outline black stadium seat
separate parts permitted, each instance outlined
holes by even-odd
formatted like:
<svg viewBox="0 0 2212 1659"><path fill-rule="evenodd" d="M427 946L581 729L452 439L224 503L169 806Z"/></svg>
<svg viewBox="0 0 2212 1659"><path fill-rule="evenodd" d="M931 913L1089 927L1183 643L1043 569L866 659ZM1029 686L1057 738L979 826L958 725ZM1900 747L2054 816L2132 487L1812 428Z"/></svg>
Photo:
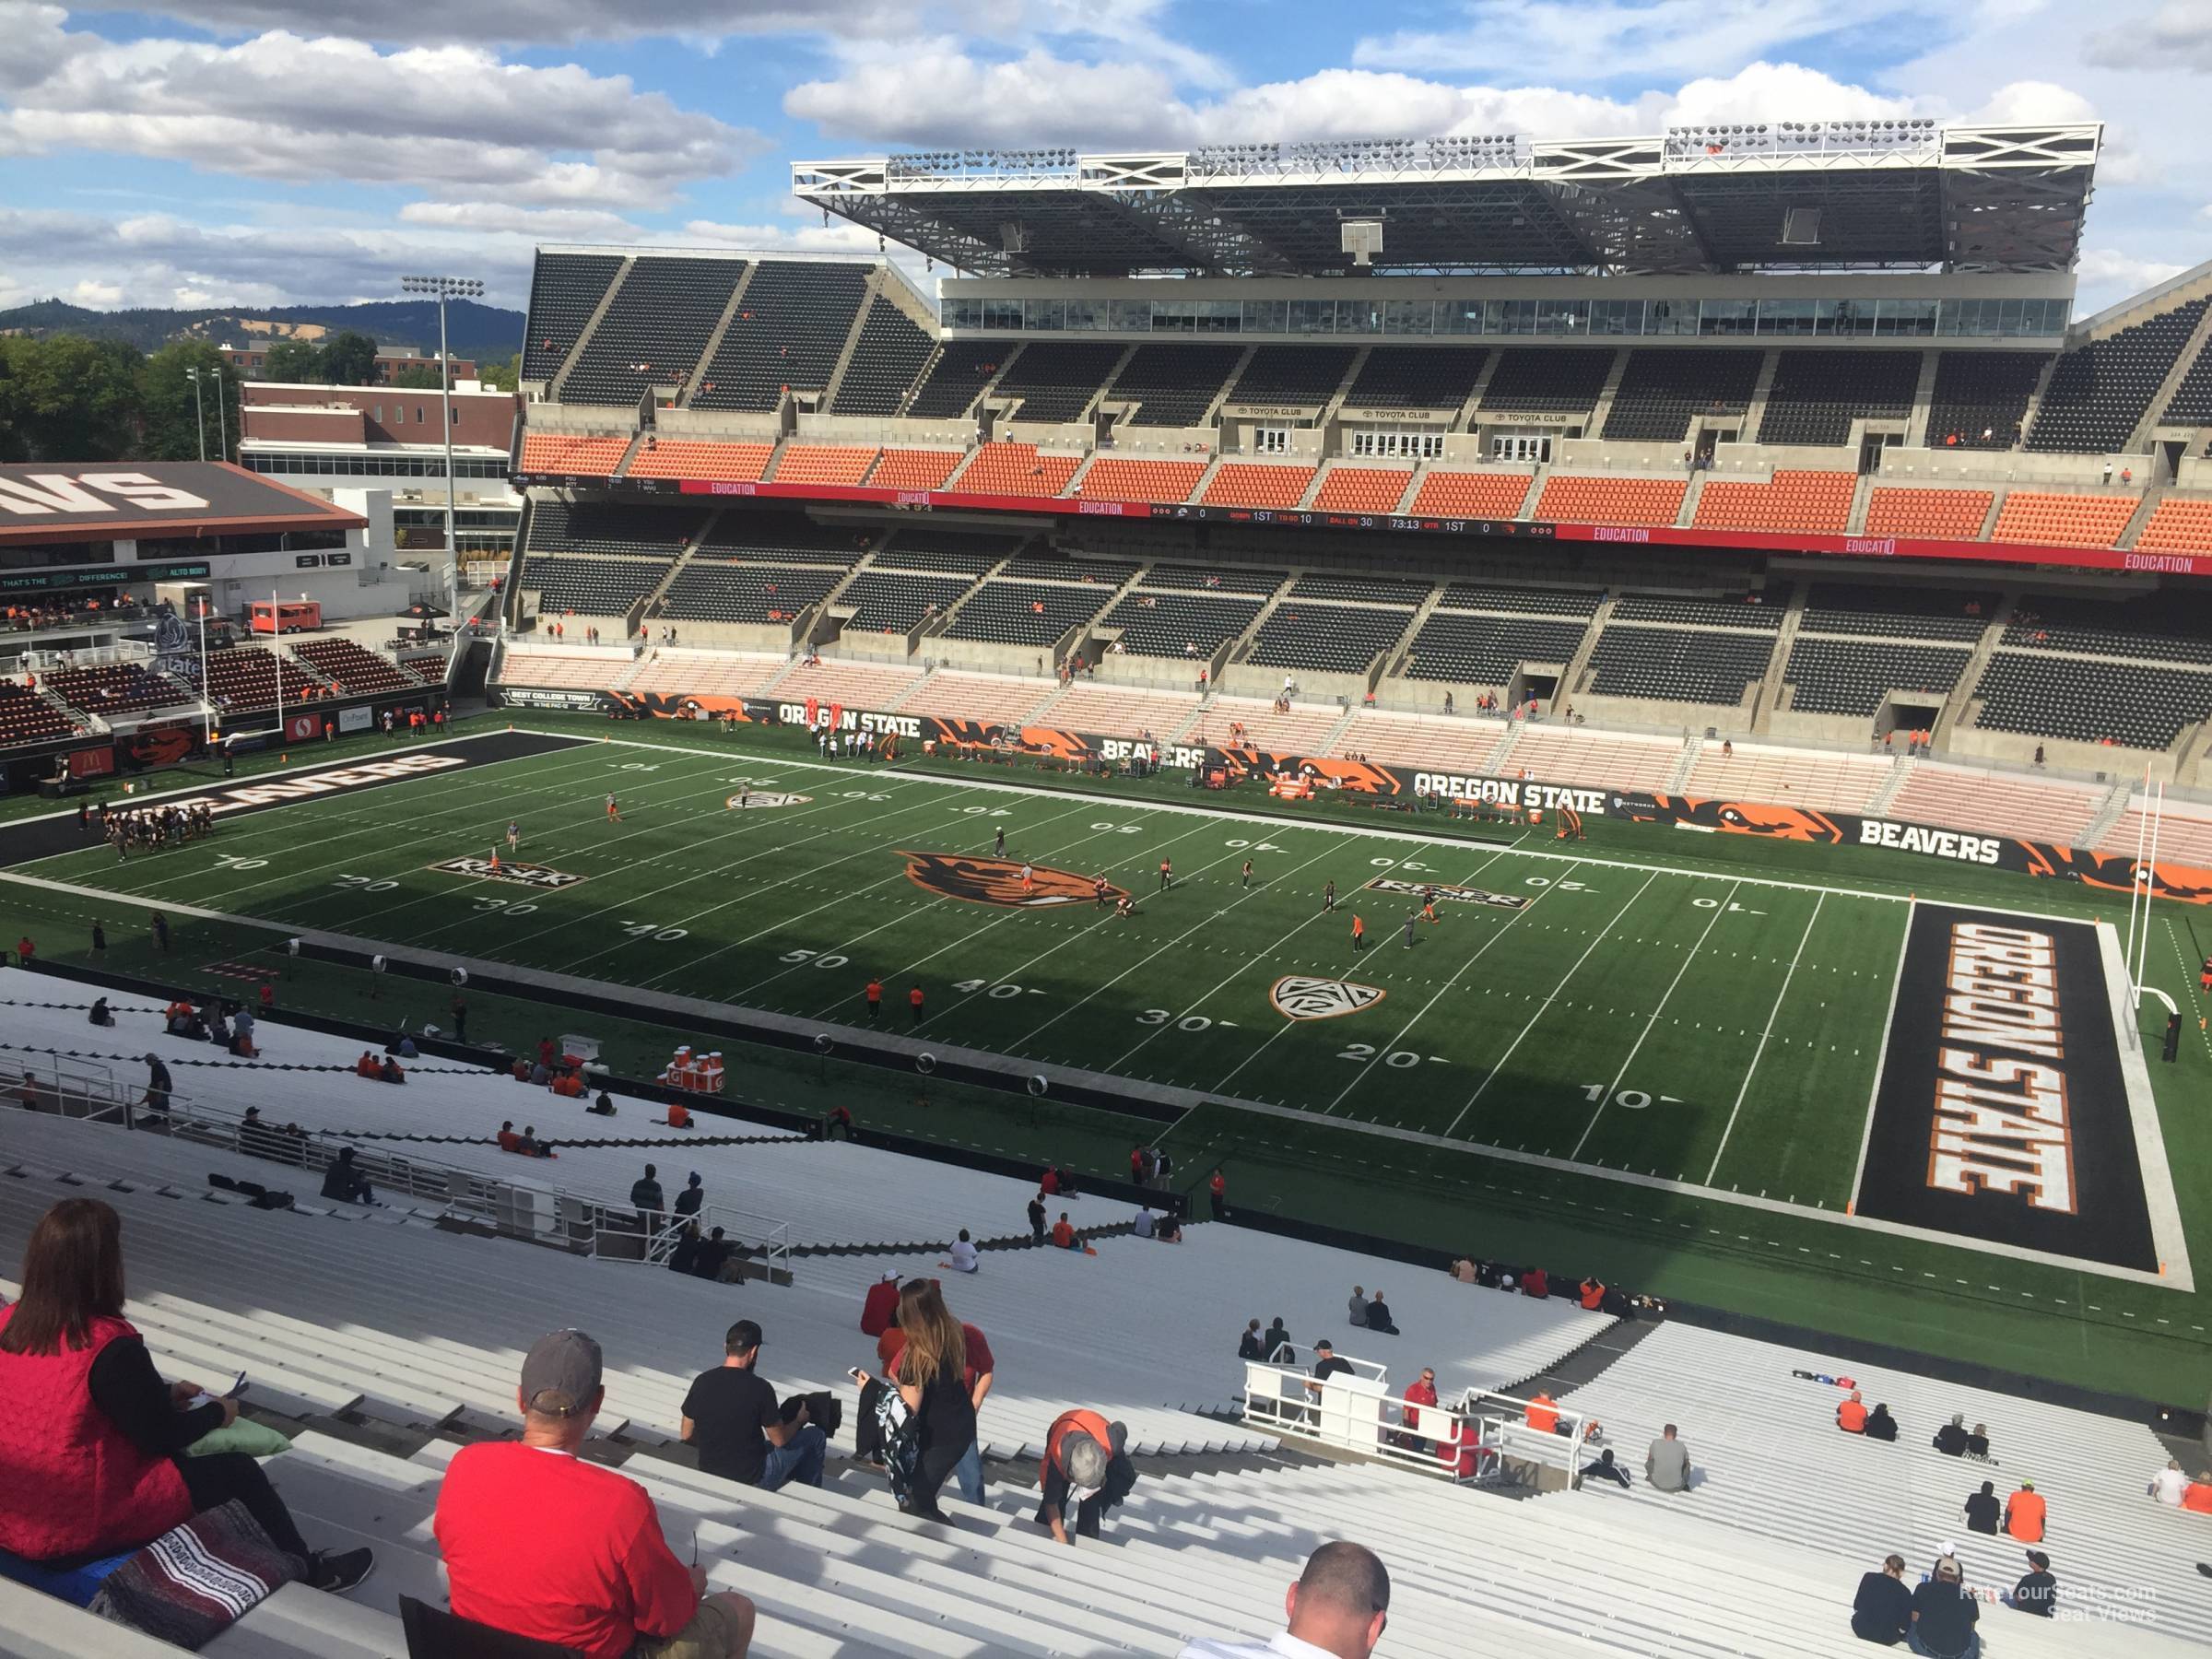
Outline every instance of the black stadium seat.
<svg viewBox="0 0 2212 1659"><path fill-rule="evenodd" d="M540 252L535 267L521 372L524 380L550 381L558 372L624 261L620 255L559 254Z"/></svg>
<svg viewBox="0 0 2212 1659"><path fill-rule="evenodd" d="M784 392L826 390L865 290L870 273L866 265L764 260L746 289L690 403L696 408L766 412L776 410Z"/></svg>
<svg viewBox="0 0 2212 1659"><path fill-rule="evenodd" d="M1605 695L1709 704L1737 705L1748 685L1765 676L1774 646L1771 635L1607 624L1598 638L1591 657L1591 691Z"/></svg>
<svg viewBox="0 0 2212 1659"><path fill-rule="evenodd" d="M1784 681L1794 688L1792 707L1801 712L1857 715L1877 713L1885 692L1894 689L1923 693L1937 700L1948 696L1971 656L1968 648L1872 642L1802 636L1794 641L1784 670Z"/></svg>
<svg viewBox="0 0 2212 1659"><path fill-rule="evenodd" d="M1904 419L1910 416L1921 372L1923 354L1917 351L1788 350L1780 353L1759 431L1762 443L1835 446L1848 443L1854 419Z"/></svg>
<svg viewBox="0 0 2212 1659"><path fill-rule="evenodd" d="M1241 346L1215 343L1175 345L1159 344L1139 347L1108 391L1107 402L1136 401L1139 406L1128 423L1135 428L1181 428L1197 426L1243 352Z"/></svg>
<svg viewBox="0 0 2212 1659"><path fill-rule="evenodd" d="M907 413L916 418L951 418L963 415L974 405L979 394L1018 347L1016 343L993 340L947 340L914 394Z"/></svg>
<svg viewBox="0 0 2212 1659"><path fill-rule="evenodd" d="M1633 351L1606 416L1602 435L1606 441L1680 442L1687 437L1690 421L1698 416L1734 417L1744 414L1756 385L1764 355L1756 349L1648 349Z"/></svg>
<svg viewBox="0 0 2212 1659"><path fill-rule="evenodd" d="M697 368L733 291L747 268L744 261L654 255L639 257L559 390L563 402L588 405L636 406L651 387L685 384Z"/></svg>
<svg viewBox="0 0 2212 1659"><path fill-rule="evenodd" d="M1359 673L1367 669L1378 654L1391 648L1406 630L1414 606L1301 603L1287 597L1262 623L1246 661L1253 665L1317 671Z"/></svg>
<svg viewBox="0 0 2212 1659"><path fill-rule="evenodd" d="M878 295L871 303L831 407L834 415L888 417L895 415L933 350L932 339L898 307Z"/></svg>
<svg viewBox="0 0 2212 1659"><path fill-rule="evenodd" d="M2208 301L2198 298L2100 339L2088 341L2063 354L2052 371L2025 447L2037 452L2112 453L2124 445L2200 320Z"/></svg>

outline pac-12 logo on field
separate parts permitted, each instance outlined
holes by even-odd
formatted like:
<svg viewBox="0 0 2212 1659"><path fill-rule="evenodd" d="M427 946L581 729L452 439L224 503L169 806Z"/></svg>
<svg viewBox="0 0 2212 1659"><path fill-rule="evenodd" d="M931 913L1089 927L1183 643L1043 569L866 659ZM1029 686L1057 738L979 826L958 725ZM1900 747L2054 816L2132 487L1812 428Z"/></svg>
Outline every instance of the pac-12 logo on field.
<svg viewBox="0 0 2212 1659"><path fill-rule="evenodd" d="M541 889L565 888L582 883L586 877L556 870L538 865L508 861L494 862L487 857L462 856L428 866L433 871L512 882Z"/></svg>
<svg viewBox="0 0 2212 1659"><path fill-rule="evenodd" d="M732 810L746 810L784 806L809 803L812 797L804 794L761 790L747 790L727 796L725 806Z"/></svg>
<svg viewBox="0 0 2212 1659"><path fill-rule="evenodd" d="M1270 1001L1277 1010L1291 1020L1324 1019L1359 1012L1380 1002L1386 994L1384 988L1314 976L1286 976L1277 980L1270 991Z"/></svg>
<svg viewBox="0 0 2212 1659"><path fill-rule="evenodd" d="M907 875L913 882L940 896L972 902L1016 908L1047 908L1097 900L1093 879L1073 872L1033 865L1030 886L1025 889L1018 860L922 852L901 852L908 861ZM1126 896L1125 888L1108 884L1104 899L1111 903Z"/></svg>

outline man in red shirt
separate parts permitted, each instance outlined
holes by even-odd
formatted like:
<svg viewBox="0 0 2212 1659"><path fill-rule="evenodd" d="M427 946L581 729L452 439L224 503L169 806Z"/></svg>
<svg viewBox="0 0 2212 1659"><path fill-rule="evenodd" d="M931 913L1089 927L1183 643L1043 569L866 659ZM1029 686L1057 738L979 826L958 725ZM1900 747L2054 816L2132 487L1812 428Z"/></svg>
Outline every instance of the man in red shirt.
<svg viewBox="0 0 2212 1659"><path fill-rule="evenodd" d="M1219 1167L1216 1167L1209 1179L1208 1189L1212 1218L1218 1221L1227 1218L1225 1175Z"/></svg>
<svg viewBox="0 0 2212 1659"><path fill-rule="evenodd" d="M1401 1409L1401 1423L1405 1430L1407 1449L1418 1452L1426 1450L1424 1441L1418 1433L1421 1421L1421 1414L1418 1407L1439 1406L1439 1397L1435 1385L1435 1374L1432 1369L1425 1368L1417 1381L1406 1387L1402 1396L1406 1404Z"/></svg>
<svg viewBox="0 0 2212 1659"><path fill-rule="evenodd" d="M653 1502L641 1487L622 1475L576 1456L605 1398L600 1347L583 1332L564 1329L541 1337L524 1359L517 1398L525 1424L519 1442L481 1441L455 1454L441 1485L433 1527L448 1571L451 1606L455 1614L504 1631L575 1649L596 1659L741 1659L749 1647L756 1612L748 1599L733 1592L706 1595L704 1570L685 1565L667 1548Z"/></svg>

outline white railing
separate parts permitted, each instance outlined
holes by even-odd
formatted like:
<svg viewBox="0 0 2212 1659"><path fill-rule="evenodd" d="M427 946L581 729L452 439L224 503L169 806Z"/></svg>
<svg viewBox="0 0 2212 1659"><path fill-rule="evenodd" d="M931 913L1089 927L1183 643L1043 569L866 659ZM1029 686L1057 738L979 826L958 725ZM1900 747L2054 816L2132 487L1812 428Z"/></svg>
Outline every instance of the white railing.
<svg viewBox="0 0 2212 1659"><path fill-rule="evenodd" d="M120 1122L123 1098L110 1065L50 1050L10 1049L0 1053L0 1089L27 1105L50 1097L63 1115Z"/></svg>
<svg viewBox="0 0 2212 1659"><path fill-rule="evenodd" d="M592 1253L601 1259L666 1267L682 1240L687 1225L697 1221L700 1241L711 1241L714 1229L722 1229L733 1260L758 1258L764 1271L789 1278L791 1265L790 1223L754 1213L720 1206L704 1206L693 1216L679 1217L668 1212L643 1213L631 1206L594 1200L565 1200L582 1206L573 1218L591 1228Z"/></svg>
<svg viewBox="0 0 2212 1659"><path fill-rule="evenodd" d="M1251 1426L1283 1437L1340 1448L1458 1484L1576 1487L1583 1458L1594 1459L1601 1448L1584 1414L1547 1402L1539 1402L1471 1387L1436 1406L1415 1405L1390 1394L1384 1365L1346 1355L1354 1370L1319 1381L1295 1364L1246 1360L1242 1416Z"/></svg>

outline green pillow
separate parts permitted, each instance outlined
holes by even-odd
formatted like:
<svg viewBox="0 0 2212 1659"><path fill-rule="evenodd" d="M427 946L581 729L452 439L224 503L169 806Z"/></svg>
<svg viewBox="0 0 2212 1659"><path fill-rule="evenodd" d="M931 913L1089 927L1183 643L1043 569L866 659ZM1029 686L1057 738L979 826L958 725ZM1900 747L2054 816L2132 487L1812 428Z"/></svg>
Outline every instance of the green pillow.
<svg viewBox="0 0 2212 1659"><path fill-rule="evenodd" d="M241 1452L256 1457L273 1456L288 1449L290 1441L276 1430L241 1417L229 1426L210 1431L187 1448L184 1455L198 1456Z"/></svg>

